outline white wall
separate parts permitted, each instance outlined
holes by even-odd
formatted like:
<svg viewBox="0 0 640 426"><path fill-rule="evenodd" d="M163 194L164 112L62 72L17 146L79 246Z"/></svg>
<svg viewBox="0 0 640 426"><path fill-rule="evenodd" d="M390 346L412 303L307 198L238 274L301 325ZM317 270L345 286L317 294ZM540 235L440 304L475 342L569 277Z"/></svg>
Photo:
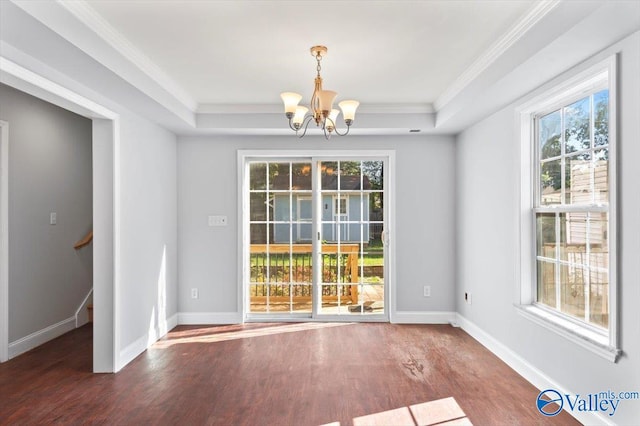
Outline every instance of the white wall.
<svg viewBox="0 0 640 426"><path fill-rule="evenodd" d="M237 149L285 149L308 150L328 149L333 153L341 149L364 150L396 149L396 178L397 310L414 312L453 311L455 220L454 190L455 186L455 152L453 138L436 136L378 137L350 136L343 139L335 137L328 142L321 138L307 137L301 140L292 135L277 137L180 137L178 145L178 188L179 284L179 313L239 313L243 308L237 305L238 278L237 273L237 254L239 215L237 208ZM227 227L207 227L207 215L228 215L229 223ZM432 285L432 298L423 298L423 285ZM199 288L199 299L190 299L190 288Z"/></svg>
<svg viewBox="0 0 640 426"><path fill-rule="evenodd" d="M595 62L619 51L619 137L618 178L619 214L618 229L620 345L624 353L616 365L536 324L516 313L514 305L517 282L515 266L519 260L517 219L519 166L517 153L520 142L515 127L515 106L539 92L542 88L467 129L457 138L457 200L458 210L456 307L460 314L570 392L582 394L609 390L618 391L640 391L640 341L638 337L640 289L640 169L635 161L640 155L640 33L636 33L590 59ZM619 424L637 424L640 414L640 401L622 401L615 416L609 420ZM464 304L462 294L467 291L472 293L472 305Z"/></svg>
<svg viewBox="0 0 640 426"><path fill-rule="evenodd" d="M10 123L9 149L9 342L14 342L65 321L69 323L59 327L62 333L75 326L75 312L92 287L92 250L91 245L76 251L72 246L92 229L92 125L90 120L4 85L0 85L0 118ZM49 225L50 212L57 212L57 225ZM20 352L30 346L28 342L16 350Z"/></svg>
<svg viewBox="0 0 640 426"><path fill-rule="evenodd" d="M43 81L44 90L34 89L32 83L10 78L10 82L74 109L73 103L82 98L84 103L79 109L92 111L92 107L107 111L109 119L94 122L94 131L105 141L99 147L100 158L95 159L102 173L98 183L101 194L94 194L100 205L113 212L99 211L100 225L109 235L95 235L94 245L101 239L107 238L100 255L101 266L107 273L99 278L105 287L94 294L94 313L96 320L101 319L100 332L106 339L95 346L102 353L94 355L94 366L100 364L100 371L117 371L142 351L177 320L177 273L176 136L159 125L131 112L126 105L116 103L111 95L119 89L113 89L113 76L107 70L30 17L19 24L26 26L39 35L36 39L20 37L11 38L18 44L11 46L3 43L2 56L38 75L35 81ZM59 88L54 95L46 94L56 84L74 94L67 98L59 96ZM102 76L100 84L87 86L81 82L83 76ZM134 99L135 89L128 86L124 99ZM103 293L113 290L117 299L115 304ZM108 343L109 333L115 336L113 344ZM115 305L115 313L106 312ZM4 16L11 9L2 8ZM113 251L108 250L112 241ZM91 111L87 115L96 116Z"/></svg>
<svg viewBox="0 0 640 426"><path fill-rule="evenodd" d="M117 210L119 214L119 244L120 248L118 278L119 283L117 292L119 345L121 352L121 365L125 364L177 324L177 246L176 137L171 133L135 116L127 114L121 116L120 129L119 175L119 193Z"/></svg>

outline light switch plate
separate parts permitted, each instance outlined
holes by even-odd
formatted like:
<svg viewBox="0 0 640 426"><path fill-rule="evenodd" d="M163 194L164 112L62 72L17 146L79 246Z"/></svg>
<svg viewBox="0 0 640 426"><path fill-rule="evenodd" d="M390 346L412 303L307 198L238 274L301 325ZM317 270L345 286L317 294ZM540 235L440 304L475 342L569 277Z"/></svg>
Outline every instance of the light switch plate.
<svg viewBox="0 0 640 426"><path fill-rule="evenodd" d="M227 226L227 216L217 215L212 215L208 216L208 226Z"/></svg>
<svg viewBox="0 0 640 426"><path fill-rule="evenodd" d="M50 215L50 225L56 225L57 223L57 213L55 212L51 212Z"/></svg>

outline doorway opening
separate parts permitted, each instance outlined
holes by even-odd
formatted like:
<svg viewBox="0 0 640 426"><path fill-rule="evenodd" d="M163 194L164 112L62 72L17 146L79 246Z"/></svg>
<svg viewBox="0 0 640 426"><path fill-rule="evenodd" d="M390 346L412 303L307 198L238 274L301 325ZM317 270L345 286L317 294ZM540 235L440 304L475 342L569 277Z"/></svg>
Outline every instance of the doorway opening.
<svg viewBox="0 0 640 426"><path fill-rule="evenodd" d="M97 373L106 372L116 372L121 368L119 358L118 338L119 328L117 310L117 302L119 244L118 229L120 220L117 202L119 195L119 118L118 114L77 93L2 57L0 61L0 76L4 84L92 120L93 229L95 237L93 241L93 302L95 309L93 328L93 371ZM0 298L0 317L5 319L2 329L8 326L8 297ZM0 355L8 354L8 333L0 333ZM8 288L8 283L2 283L2 291ZM6 186L6 178L1 184ZM3 191L3 197L8 192Z"/></svg>

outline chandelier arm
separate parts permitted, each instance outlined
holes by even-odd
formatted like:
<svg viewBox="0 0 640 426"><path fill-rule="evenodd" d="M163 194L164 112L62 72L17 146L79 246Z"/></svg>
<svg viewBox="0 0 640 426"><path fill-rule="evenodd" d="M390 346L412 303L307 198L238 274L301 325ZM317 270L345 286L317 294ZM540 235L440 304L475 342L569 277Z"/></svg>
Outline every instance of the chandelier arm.
<svg viewBox="0 0 640 426"><path fill-rule="evenodd" d="M297 132L297 131L293 125L292 124L292 118L294 117L292 117L288 119L290 129Z"/></svg>
<svg viewBox="0 0 640 426"><path fill-rule="evenodd" d="M303 123L303 126L300 127L304 127L303 133L300 136L298 133L299 130L296 131L296 135L299 139L300 138L304 137L307 131L309 125L313 118L312 116L306 116Z"/></svg>
<svg viewBox="0 0 640 426"><path fill-rule="evenodd" d="M347 126L346 132L342 133L339 132L337 128L338 127L334 127L334 130L337 135L341 136L345 136L349 133L350 127L351 126Z"/></svg>
<svg viewBox="0 0 640 426"><path fill-rule="evenodd" d="M322 129L323 129L324 136L327 141L330 140L331 133L326 131L326 126L323 125Z"/></svg>
<svg viewBox="0 0 640 426"><path fill-rule="evenodd" d="M346 132L342 133L339 132L336 124L333 120L328 117L327 116L326 120L330 121L331 125L332 123L333 130L337 135L341 136L345 136L349 133L350 127L348 124Z"/></svg>

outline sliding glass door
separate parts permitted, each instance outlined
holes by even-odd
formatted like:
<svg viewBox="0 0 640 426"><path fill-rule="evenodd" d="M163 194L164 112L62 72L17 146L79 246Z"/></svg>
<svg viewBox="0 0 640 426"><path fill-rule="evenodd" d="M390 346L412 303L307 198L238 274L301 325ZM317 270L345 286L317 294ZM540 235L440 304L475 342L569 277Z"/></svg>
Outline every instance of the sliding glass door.
<svg viewBox="0 0 640 426"><path fill-rule="evenodd" d="M275 313L312 312L312 186L311 163L307 161L258 161L249 163L249 224L250 230L248 291L250 304L249 313Z"/></svg>
<svg viewBox="0 0 640 426"><path fill-rule="evenodd" d="M385 222L387 207L385 203L385 158L273 158L250 157L244 161L243 209L244 213L243 277L245 311L248 319L327 318L350 318L388 319L386 304L389 283L385 280L387 263L387 247L385 239Z"/></svg>

